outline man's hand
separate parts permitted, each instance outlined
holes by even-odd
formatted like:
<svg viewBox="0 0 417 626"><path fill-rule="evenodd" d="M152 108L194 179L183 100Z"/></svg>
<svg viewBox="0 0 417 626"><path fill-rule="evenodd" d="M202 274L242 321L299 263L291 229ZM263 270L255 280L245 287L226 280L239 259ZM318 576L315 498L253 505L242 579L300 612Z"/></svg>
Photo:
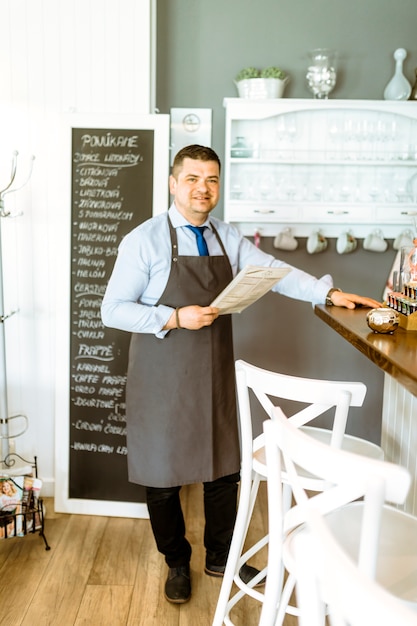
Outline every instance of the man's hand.
<svg viewBox="0 0 417 626"><path fill-rule="evenodd" d="M210 326L219 315L219 309L216 307L203 307L196 305L192 305L190 306L181 307L175 311L174 311L164 328L165 330L169 330L177 328L192 330L198 330L205 326Z"/></svg>
<svg viewBox="0 0 417 626"><path fill-rule="evenodd" d="M335 306L346 307L344 308L352 309L356 308L357 305L372 308L377 308L382 306L382 303L368 297L360 296L356 294L348 293L341 291L335 291L331 294L330 298Z"/></svg>

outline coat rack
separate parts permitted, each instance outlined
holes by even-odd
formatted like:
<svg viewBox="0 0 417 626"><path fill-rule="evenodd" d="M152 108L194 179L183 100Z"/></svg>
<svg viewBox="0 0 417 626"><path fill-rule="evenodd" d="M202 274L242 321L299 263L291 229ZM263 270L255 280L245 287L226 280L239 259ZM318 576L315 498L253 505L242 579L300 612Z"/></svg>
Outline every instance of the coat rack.
<svg viewBox="0 0 417 626"><path fill-rule="evenodd" d="M8 183L0 192L0 440L1 444L0 461L0 469L9 468L10 444L10 439L21 436L27 429L28 425L28 420L26 416L21 414L9 416L8 405L7 382L6 356L5 325L6 320L17 312L17 309L6 314L4 308L3 273L1 232L1 222L3 218L17 217L6 210L5 203L5 195L13 193L25 186L31 177L34 158L33 154L30 159L29 171L23 181L19 186L14 186L17 171L18 161L18 152L14 151L12 157L10 178ZM20 431L11 435L9 426L11 421L19 418L22 419L24 424Z"/></svg>
<svg viewBox="0 0 417 626"><path fill-rule="evenodd" d="M28 418L22 414L10 416L8 411L5 324L6 320L18 311L12 311L6 315L4 310L3 275L1 225L2 218L9 218L15 216L6 210L4 198L7 194L16 192L28 182L32 174L34 155L31 156L29 170L23 182L18 186L14 185L16 179L18 152L14 151L12 158L12 163L10 179L6 187L0 190L0 440L1 444L0 457L0 473L9 477L11 481L17 480L16 476L28 475L38 477L37 457L32 461L28 461L14 451L10 451L10 439L21 436L28 428ZM22 500L21 507L9 515L3 512L1 525L2 537L11 537L22 536L38 531L44 542L46 551L50 549L44 533L44 518L45 512L42 498L34 497L32 490L30 495L24 505ZM9 425L11 421L18 418L23 419L24 424L20 432L10 433Z"/></svg>

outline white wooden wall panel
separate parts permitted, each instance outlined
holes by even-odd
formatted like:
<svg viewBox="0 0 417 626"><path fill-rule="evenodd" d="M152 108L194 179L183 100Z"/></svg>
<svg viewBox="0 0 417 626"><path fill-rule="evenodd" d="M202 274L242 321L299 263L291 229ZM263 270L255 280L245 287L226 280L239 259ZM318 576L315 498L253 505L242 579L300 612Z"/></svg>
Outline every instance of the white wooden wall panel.
<svg viewBox="0 0 417 626"><path fill-rule="evenodd" d="M417 409L417 398L409 392L393 378L385 373L384 382L384 392L381 443L387 461L397 463L407 468L410 472L412 479L404 510L415 515L417 514L417 459L416 455L417 445L417 425L416 421Z"/></svg>
<svg viewBox="0 0 417 626"><path fill-rule="evenodd" d="M20 192L6 196L6 208L13 212L24 211L23 217L1 219L5 308L6 312L19 307L19 313L5 322L7 349L7 394L10 414L25 413L29 420L29 430L15 441L16 452L29 458L37 454L46 495L53 495L54 467L54 437L55 411L55 378L57 370L67 366L56 353L56 333L69 333L56 313L56 296L65 297L70 278L67 272L70 228L68 175L69 155L65 154L68 117L71 113L108 114L144 114L151 112L151 32L152 0L1 0L0 9L0 190L9 176L11 152L17 148L21 161L18 179L24 172L31 153L36 155L32 179Z"/></svg>

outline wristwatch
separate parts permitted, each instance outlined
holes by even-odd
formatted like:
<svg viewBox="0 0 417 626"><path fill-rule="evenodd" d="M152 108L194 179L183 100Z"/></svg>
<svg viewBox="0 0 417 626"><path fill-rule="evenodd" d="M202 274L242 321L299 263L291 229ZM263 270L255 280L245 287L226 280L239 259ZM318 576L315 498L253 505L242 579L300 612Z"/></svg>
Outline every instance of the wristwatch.
<svg viewBox="0 0 417 626"><path fill-rule="evenodd" d="M333 306L333 303L331 299L331 295L335 292L341 292L342 290L338 288L331 288L328 292L326 296L325 303L328 306Z"/></svg>

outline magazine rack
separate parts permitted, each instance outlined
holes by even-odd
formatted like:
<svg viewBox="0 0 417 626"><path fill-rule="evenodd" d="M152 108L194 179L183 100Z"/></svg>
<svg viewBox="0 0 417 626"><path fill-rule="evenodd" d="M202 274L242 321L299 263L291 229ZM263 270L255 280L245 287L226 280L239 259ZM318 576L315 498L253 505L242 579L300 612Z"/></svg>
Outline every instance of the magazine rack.
<svg viewBox="0 0 417 626"><path fill-rule="evenodd" d="M34 499L32 496L26 506L22 506L22 510L17 513L10 513L0 511L0 529L2 532L2 538L21 537L31 533L39 532L44 541L46 550L50 550L44 531L44 507L42 498ZM12 480L18 476L13 470L17 460L18 459L31 466L32 470L32 476L37 477L37 457L34 457L33 463L24 459L15 453L10 453L6 458L0 461L2 467L1 474Z"/></svg>

